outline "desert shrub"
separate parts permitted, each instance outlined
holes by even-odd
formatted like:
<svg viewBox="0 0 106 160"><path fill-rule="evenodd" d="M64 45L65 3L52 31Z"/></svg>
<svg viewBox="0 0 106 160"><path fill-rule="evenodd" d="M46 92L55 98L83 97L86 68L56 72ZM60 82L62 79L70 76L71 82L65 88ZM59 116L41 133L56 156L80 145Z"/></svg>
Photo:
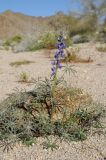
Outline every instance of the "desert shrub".
<svg viewBox="0 0 106 160"><path fill-rule="evenodd" d="M32 45L32 44L35 40L35 38L31 37L30 38L26 38L21 41L16 47L15 45L15 51L16 53L21 52L28 51L28 46Z"/></svg>
<svg viewBox="0 0 106 160"><path fill-rule="evenodd" d="M23 38L19 35L17 35L13 37L6 40L3 45L6 49L9 49L10 46L14 52L14 47L20 43L21 43L22 39Z"/></svg>
<svg viewBox="0 0 106 160"><path fill-rule="evenodd" d="M10 50L9 49L11 45L11 41L10 40L6 40L3 44L3 45L6 50Z"/></svg>
<svg viewBox="0 0 106 160"><path fill-rule="evenodd" d="M13 42L14 43L18 44L22 41L22 37L18 35L15 36L11 38L6 40L4 43L5 46L11 46Z"/></svg>
<svg viewBox="0 0 106 160"><path fill-rule="evenodd" d="M94 21L93 16L88 15L90 16L86 15L82 15L82 17L78 18L76 22L70 27L69 32L70 37L77 35L92 35L92 33L94 33L96 29L95 26L95 19Z"/></svg>
<svg viewBox="0 0 106 160"><path fill-rule="evenodd" d="M49 139L51 138L47 138L47 140L46 141L42 143L44 149L51 149L53 152L54 149L58 149L60 147L55 143L57 142Z"/></svg>
<svg viewBox="0 0 106 160"><path fill-rule="evenodd" d="M68 36L67 37L65 40L66 45L67 43L67 47L73 46L72 45L73 43L71 38Z"/></svg>
<svg viewBox="0 0 106 160"><path fill-rule="evenodd" d="M97 32L96 36L96 40L100 42L106 43L106 28L102 28L101 30Z"/></svg>
<svg viewBox="0 0 106 160"><path fill-rule="evenodd" d="M22 37L19 35L17 35L13 37L12 36L11 41L17 43L15 44L19 44L22 40Z"/></svg>
<svg viewBox="0 0 106 160"><path fill-rule="evenodd" d="M11 95L1 103L0 104L0 139L2 143L5 138L5 140L9 140L11 145L17 141L18 141L22 140L24 144L28 144L29 145L33 143L34 143L34 137L45 136L53 135L69 141L73 140L77 141L81 140L85 140L90 131L91 126L95 128L95 124L99 124L100 127L100 118L102 115L103 111L102 109L98 109L98 105L94 104L91 98L88 94L84 94L82 90L71 88L73 89L60 88L62 87L58 84L55 91L55 95L52 100L53 105L53 109L52 107L51 109L51 84L50 80L45 79L47 80L36 82L36 86L35 89L29 92L21 92L14 94ZM51 147L55 147L55 145L53 144L45 144L46 146ZM52 116L50 119L50 114L51 110L52 109ZM2 145L4 144L3 142Z"/></svg>
<svg viewBox="0 0 106 160"><path fill-rule="evenodd" d="M69 63L67 62L80 63L90 63L94 61L90 58L92 57L85 58L87 59L81 57L78 55L79 49L80 48L76 48L72 47L68 49L66 49L66 55L64 59L62 59L62 62Z"/></svg>
<svg viewBox="0 0 106 160"><path fill-rule="evenodd" d="M88 36L86 35L76 35L72 37L73 44L74 43L76 44L81 43L85 43L90 41Z"/></svg>
<svg viewBox="0 0 106 160"><path fill-rule="evenodd" d="M24 60L23 61L19 61L11 62L10 65L13 66L17 67L21 65L27 65L33 63L34 63L34 61Z"/></svg>
<svg viewBox="0 0 106 160"><path fill-rule="evenodd" d="M27 73L23 71L24 72L21 72L19 76L19 80L17 81L27 83L29 81L29 77Z"/></svg>
<svg viewBox="0 0 106 160"><path fill-rule="evenodd" d="M64 30L64 32L68 34L71 37L77 35L90 35L96 31L97 25L96 27L97 22L97 18L93 13L92 15L88 13L87 15L87 13L83 13L79 15L75 16L77 15L73 13L65 14L62 12L57 12L54 16L49 19L49 25L50 25L52 29L53 27L55 31Z"/></svg>
<svg viewBox="0 0 106 160"><path fill-rule="evenodd" d="M11 45L11 41L10 40L6 40L3 45L6 46L10 46Z"/></svg>
<svg viewBox="0 0 106 160"><path fill-rule="evenodd" d="M106 52L106 46L100 46L102 47L97 47L97 50L100 52Z"/></svg>
<svg viewBox="0 0 106 160"><path fill-rule="evenodd" d="M41 49L55 49L56 47L56 42L55 44L57 37L57 35L56 34L52 34L48 33L43 35L39 38L40 39L36 41L31 44L28 48L29 51L35 51ZM65 40L67 44L67 46L73 45L72 44L72 42L70 38L69 37L65 39L67 40Z"/></svg>
<svg viewBox="0 0 106 160"><path fill-rule="evenodd" d="M56 35L54 34L46 33L48 34L45 34L39 38L40 39L32 43L32 45L28 47L28 50L33 51L41 49L46 49L44 48L50 49L54 49L56 47L55 44L56 39Z"/></svg>
<svg viewBox="0 0 106 160"><path fill-rule="evenodd" d="M63 30L66 34L67 33L68 34L71 27L74 26L75 26L76 22L77 24L77 19L72 15L71 14L67 15L69 14L65 14L62 12L57 12L56 14L49 19L48 23L51 28L53 28L54 31L60 33L58 32Z"/></svg>

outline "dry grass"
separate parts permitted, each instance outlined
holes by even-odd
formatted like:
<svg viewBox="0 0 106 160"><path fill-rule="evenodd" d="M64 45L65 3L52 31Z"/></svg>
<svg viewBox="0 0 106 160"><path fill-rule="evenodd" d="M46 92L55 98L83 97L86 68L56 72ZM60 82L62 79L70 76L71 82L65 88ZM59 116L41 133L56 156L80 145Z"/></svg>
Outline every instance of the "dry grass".
<svg viewBox="0 0 106 160"><path fill-rule="evenodd" d="M24 83L28 83L29 81L29 77L27 73L25 72L21 72L19 76L19 81L18 82Z"/></svg>
<svg viewBox="0 0 106 160"><path fill-rule="evenodd" d="M69 50L70 49L66 49L66 56L63 60L62 58L62 62L67 62L80 63L90 63L94 61L90 58L92 57L88 57L87 59L80 57L77 53L79 52L79 48L72 48Z"/></svg>
<svg viewBox="0 0 106 160"><path fill-rule="evenodd" d="M100 52L106 52L106 46L100 46L102 47L98 47L97 50Z"/></svg>
<svg viewBox="0 0 106 160"><path fill-rule="evenodd" d="M71 53L67 55L62 61L63 62L67 62L80 63L90 63L94 61L90 58L92 57L87 57L89 58L85 59L79 56L75 53Z"/></svg>
<svg viewBox="0 0 106 160"><path fill-rule="evenodd" d="M32 63L36 63L34 61L24 60L22 61L16 61L9 64L12 66L19 67L21 65L27 65Z"/></svg>
<svg viewBox="0 0 106 160"><path fill-rule="evenodd" d="M92 100L91 96L86 93L83 92L83 90L76 88L70 88L70 89L62 87L58 87L60 88L56 88L54 96L55 99L61 107L61 112L62 110L67 112L66 116L67 115L68 116L71 115L69 114L74 112L80 107L88 105L86 104L91 104ZM53 119L55 119L55 120L59 118L61 118L62 118L62 120L64 115L62 111L61 113L59 109L58 111L58 106L53 115ZM64 118L66 118L65 116Z"/></svg>

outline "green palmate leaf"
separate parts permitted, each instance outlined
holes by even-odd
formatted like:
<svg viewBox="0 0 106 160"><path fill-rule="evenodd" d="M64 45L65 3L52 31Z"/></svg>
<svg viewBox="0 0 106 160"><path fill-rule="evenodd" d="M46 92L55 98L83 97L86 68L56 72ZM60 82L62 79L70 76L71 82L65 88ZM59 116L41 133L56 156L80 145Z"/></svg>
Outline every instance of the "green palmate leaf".
<svg viewBox="0 0 106 160"><path fill-rule="evenodd" d="M35 138L33 138L29 137L31 138L26 138L23 142L23 144L27 145L28 147L34 145L32 144L36 144L36 142Z"/></svg>
<svg viewBox="0 0 106 160"><path fill-rule="evenodd" d="M57 139L53 140L47 137L47 139L44 143L43 141L43 148L46 149L51 149L53 152L54 149L58 149L59 147L56 143Z"/></svg>
<svg viewBox="0 0 106 160"><path fill-rule="evenodd" d="M67 64L66 65L62 67L64 67L64 71L63 69L64 74L69 74L70 76L71 73L75 74L76 72L77 71L72 68L75 66Z"/></svg>

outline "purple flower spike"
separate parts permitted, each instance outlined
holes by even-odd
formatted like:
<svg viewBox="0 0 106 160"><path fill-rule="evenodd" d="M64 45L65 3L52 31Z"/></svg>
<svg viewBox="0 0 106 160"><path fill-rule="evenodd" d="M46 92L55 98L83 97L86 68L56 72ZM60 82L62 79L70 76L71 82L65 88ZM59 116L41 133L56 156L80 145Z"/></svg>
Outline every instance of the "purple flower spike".
<svg viewBox="0 0 106 160"><path fill-rule="evenodd" d="M58 68L61 69L62 67L61 63L60 65L59 63Z"/></svg>
<svg viewBox="0 0 106 160"><path fill-rule="evenodd" d="M55 76L56 75L56 71L59 67L60 70L62 67L61 63L60 62L61 58L64 58L65 54L64 56L64 49L66 48L66 44L64 43L64 39L62 33L61 34L58 38L57 49L58 47L58 53L57 51L54 57L54 59L52 63L53 66L51 70L52 70L52 72L51 76Z"/></svg>
<svg viewBox="0 0 106 160"><path fill-rule="evenodd" d="M56 65L55 61L53 61L52 64L54 67Z"/></svg>

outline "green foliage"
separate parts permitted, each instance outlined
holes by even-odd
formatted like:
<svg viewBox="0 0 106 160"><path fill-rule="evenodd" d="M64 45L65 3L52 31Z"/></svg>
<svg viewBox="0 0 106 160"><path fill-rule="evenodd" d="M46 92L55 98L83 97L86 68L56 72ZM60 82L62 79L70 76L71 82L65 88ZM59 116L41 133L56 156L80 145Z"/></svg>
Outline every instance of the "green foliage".
<svg viewBox="0 0 106 160"><path fill-rule="evenodd" d="M22 72L21 74L20 72L19 78L19 82L23 82L27 83L29 79L29 77L27 73L26 72Z"/></svg>
<svg viewBox="0 0 106 160"><path fill-rule="evenodd" d="M53 49L57 46L55 46L56 39L56 35L54 34L46 33L48 34L45 34L39 38L39 40L34 42L31 46L28 47L28 50L33 51L41 49Z"/></svg>
<svg viewBox="0 0 106 160"><path fill-rule="evenodd" d="M97 17L93 15L94 16L89 15L91 14L83 13L79 15L72 13L67 14L67 15L61 12L58 12L55 16L51 17L51 19L49 21L49 26L50 24L53 29L54 27L54 30L58 32L62 30L70 37L74 36L75 35L87 35L91 34L95 31L97 27L96 25Z"/></svg>
<svg viewBox="0 0 106 160"><path fill-rule="evenodd" d="M24 139L23 142L25 145L29 147L30 146L31 146L36 143L35 138L32 138L31 137Z"/></svg>
<svg viewBox="0 0 106 160"><path fill-rule="evenodd" d="M96 40L100 42L106 43L106 28L102 28L96 35Z"/></svg>
<svg viewBox="0 0 106 160"><path fill-rule="evenodd" d="M10 40L6 40L3 45L8 47L11 46L11 41Z"/></svg>
<svg viewBox="0 0 106 160"><path fill-rule="evenodd" d="M3 45L6 50L9 50L9 48L11 45L11 41L10 40L6 40L3 44Z"/></svg>
<svg viewBox="0 0 106 160"><path fill-rule="evenodd" d="M106 52L106 46L100 46L102 47L97 47L97 50L100 52Z"/></svg>
<svg viewBox="0 0 106 160"><path fill-rule="evenodd" d="M72 46L72 39L68 36L65 40L65 44L67 44L67 48L68 47Z"/></svg>
<svg viewBox="0 0 106 160"><path fill-rule="evenodd" d="M57 35L55 34L47 33L43 35L39 38L40 39L34 42L29 46L28 47L29 52L30 51L34 51L42 49L55 49L56 48L56 44L55 44L57 37ZM72 44L72 42L70 38L68 37L66 40L67 46L71 46Z"/></svg>
<svg viewBox="0 0 106 160"><path fill-rule="evenodd" d="M83 30L83 26L87 32L88 31L87 33L93 33L91 32L95 33L95 31L98 31L101 26L102 25L99 25L101 21L101 20L105 21L104 19L106 12L106 1L104 0L86 0L88 1L83 0L79 0L79 1L81 4L83 8L83 13L80 18L81 18L80 20L82 19L84 23L82 23L82 28Z"/></svg>
<svg viewBox="0 0 106 160"><path fill-rule="evenodd" d="M22 38L22 37L18 35L15 36L6 40L3 45L5 48L6 49L7 49L8 51L9 47L14 47L14 46L19 44L20 42L21 44Z"/></svg>
<svg viewBox="0 0 106 160"><path fill-rule="evenodd" d="M73 16L71 14L67 15L62 12L58 12L52 17L51 18L49 21L49 25L53 28L54 28L55 32L57 31L61 31L64 30L67 34L69 31L70 27L72 27L75 23L76 25L77 19Z"/></svg>
<svg viewBox="0 0 106 160"><path fill-rule="evenodd" d="M18 35L15 36L11 38L11 42L16 42L14 43L18 44L22 41L22 37Z"/></svg>
<svg viewBox="0 0 106 160"><path fill-rule="evenodd" d="M56 144L56 140L58 139L52 140L51 139L47 137L47 139L44 143L43 141L43 145L42 143L44 149L51 149L53 152L54 149L58 149L59 146Z"/></svg>
<svg viewBox="0 0 106 160"><path fill-rule="evenodd" d="M93 0L95 1L90 0L88 1L78 0L80 1L84 1L81 4L83 8L84 9L82 13L80 13L80 14L76 12L72 13L72 12L68 14L67 15L62 12L59 12L54 15L56 16L51 17L50 21L49 19L49 24L54 30L58 32L62 30L70 37L77 35L82 35L82 41L84 41L88 42L88 37L90 34L91 38L94 38L95 32L99 30L103 25L99 25L101 20L101 19L105 21L104 19L106 11L106 3L102 0L101 1L100 3L94 3L97 1Z"/></svg>
<svg viewBox="0 0 106 160"><path fill-rule="evenodd" d="M95 17L88 15L90 14L86 15L84 14L82 15L81 16L81 17L76 19L76 22L70 27L69 32L69 36L71 36L71 37L75 35L82 35L82 39L86 39L88 42L88 36L93 34L93 32L94 34L96 30L95 21Z"/></svg>
<svg viewBox="0 0 106 160"><path fill-rule="evenodd" d="M62 139L69 141L77 141L81 140L82 141L86 139L90 131L90 128L96 126L97 128L96 122L100 123L100 119L104 110L100 108L89 99L88 95L84 96L81 90L73 89L65 89L61 88L57 90L58 85L62 86L61 85L61 81L57 81L57 85L54 97L51 97L51 81L46 79L47 80L36 82L35 89L29 92L19 92L15 94L10 95L7 99L0 103L0 134L1 146L5 149L13 148L10 145L14 146L17 141L21 141L25 144L29 146L35 143L34 138L42 136L47 137L50 135L56 135ZM53 149L57 148L57 145L49 140L43 144L44 147ZM51 104L52 101L52 106Z"/></svg>

